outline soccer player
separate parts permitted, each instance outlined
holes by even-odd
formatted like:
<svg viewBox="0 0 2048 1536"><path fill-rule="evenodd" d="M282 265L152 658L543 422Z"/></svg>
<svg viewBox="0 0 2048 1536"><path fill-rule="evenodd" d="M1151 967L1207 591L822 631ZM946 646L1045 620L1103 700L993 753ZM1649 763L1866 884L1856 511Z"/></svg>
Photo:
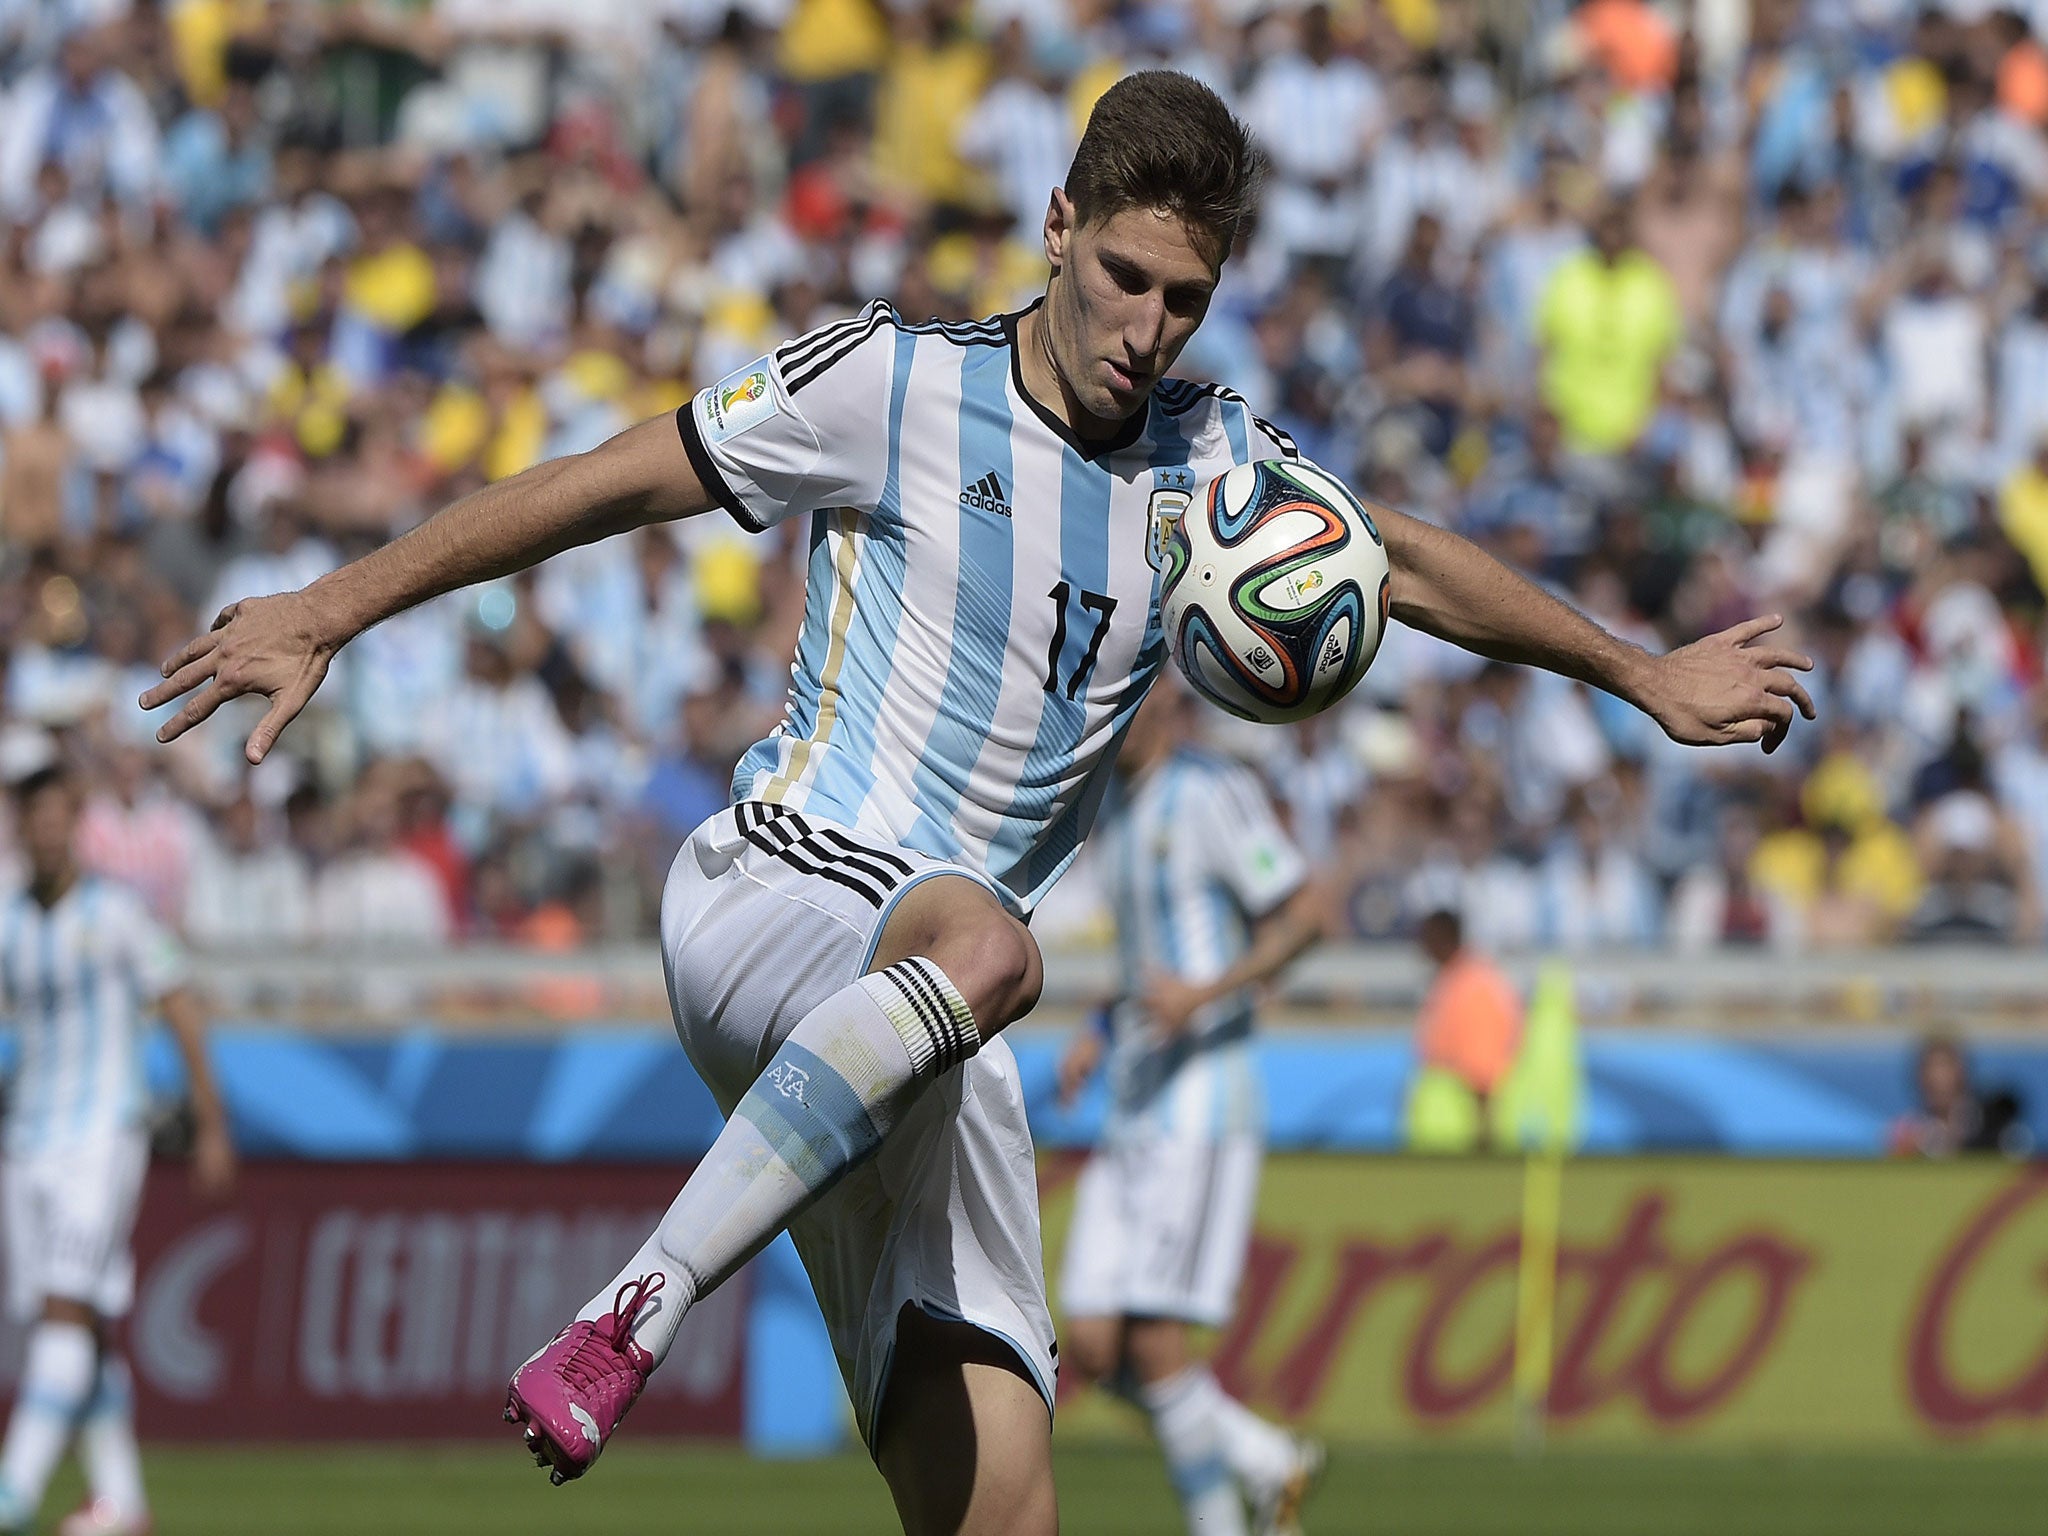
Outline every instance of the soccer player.
<svg viewBox="0 0 2048 1536"><path fill-rule="evenodd" d="M321 683L334 652L366 628L429 597L647 523L723 509L749 530L809 516L808 599L784 722L740 762L732 806L697 829L676 858L662 901L661 944L679 1037L730 1118L660 1224L616 1281L514 1376L507 1411L560 1478L586 1470L667 1351L686 1311L783 1229L792 1230L832 1335L860 1427L910 1532L1052 1532L1056 1521L1048 1431L1055 1351L1043 1284L1032 1153L1014 1061L998 1034L1036 1002L1042 969L1025 919L1072 859L1098 808L1117 743L1166 656L1148 547L1154 509L1235 463L1296 452L1228 389L1166 378L1205 310L1254 192L1256 157L1246 132L1216 95L1187 76L1159 70L1126 77L1102 97L1045 219L1046 294L1026 310L967 325L919 323L883 303L784 345L701 392L679 412L488 487L299 592L239 601L171 658L144 708L192 694L158 733L172 740L242 693L270 699L244 750L259 761ZM1661 657L1624 643L1452 534L1383 512L1397 618L1492 656L1561 670L1637 703L1682 742L1778 741L1809 700L1791 671L1807 659L1764 638L1778 621L1762 618Z"/></svg>
<svg viewBox="0 0 2048 1536"><path fill-rule="evenodd" d="M1071 1099L1107 1056L1112 1102L1099 1146L1080 1174L1061 1283L1067 1364L1147 1413L1193 1536L1245 1536L1247 1502L1259 1536L1297 1533L1299 1505L1321 1464L1321 1449L1267 1422L1228 1396L1191 1351L1192 1326L1221 1327L1233 1309L1248 1246L1261 1160L1263 1107L1251 1049L1252 993L1323 936L1332 902L1277 821L1264 791L1249 769L1190 745L1191 696L1166 678L1138 710L1117 762L1127 792L1094 834L1116 925L1122 995L1101 1022L1078 1033L1059 1066L1061 1096Z"/></svg>
<svg viewBox="0 0 2048 1536"><path fill-rule="evenodd" d="M169 1023L184 1059L196 1122L193 1178L203 1193L223 1193L234 1175L234 1154L204 1050L202 1009L182 980L176 946L129 889L81 871L73 848L82 796L67 769L53 761L25 773L12 787L28 882L0 899L0 1008L16 1030L19 1058L5 1119L0 1201L4 1206L10 1303L30 1328L17 1397L0 1456L0 1533L29 1530L56 1464L76 1431L89 1487L89 1502L60 1523L60 1536L138 1536L150 1529L133 1422L130 1374L109 1333L133 1299L134 1263L129 1244L149 1154L142 1059L143 1024L152 1009Z"/></svg>

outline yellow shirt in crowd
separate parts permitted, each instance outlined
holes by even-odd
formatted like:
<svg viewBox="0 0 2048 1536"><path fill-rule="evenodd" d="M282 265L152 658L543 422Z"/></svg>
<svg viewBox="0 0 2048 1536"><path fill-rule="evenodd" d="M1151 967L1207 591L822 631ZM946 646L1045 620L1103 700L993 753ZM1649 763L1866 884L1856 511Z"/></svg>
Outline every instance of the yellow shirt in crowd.
<svg viewBox="0 0 2048 1536"><path fill-rule="evenodd" d="M959 127L981 97L989 70L988 51L977 42L961 38L932 47L914 43L898 50L884 75L877 110L874 150L876 171L883 180L933 203L968 203L978 186L978 174L956 151Z"/></svg>
<svg viewBox="0 0 2048 1536"><path fill-rule="evenodd" d="M1664 269L1643 251L1625 251L1611 267L1590 249L1562 261L1544 290L1537 318L1537 333L1545 351L1541 390L1574 449L1602 453L1626 449L1644 429L1654 408L1662 364L1682 339L1682 317L1675 290Z"/></svg>
<svg viewBox="0 0 2048 1536"><path fill-rule="evenodd" d="M799 0L778 37L778 61L784 74L794 81L815 82L877 72L887 59L890 38L887 21L873 0Z"/></svg>
<svg viewBox="0 0 2048 1536"><path fill-rule="evenodd" d="M2001 528L2015 548L2026 558L2035 584L2044 594L2048 594L2048 476L2037 459L2023 465L2008 478L2001 489L1998 501L1998 515Z"/></svg>

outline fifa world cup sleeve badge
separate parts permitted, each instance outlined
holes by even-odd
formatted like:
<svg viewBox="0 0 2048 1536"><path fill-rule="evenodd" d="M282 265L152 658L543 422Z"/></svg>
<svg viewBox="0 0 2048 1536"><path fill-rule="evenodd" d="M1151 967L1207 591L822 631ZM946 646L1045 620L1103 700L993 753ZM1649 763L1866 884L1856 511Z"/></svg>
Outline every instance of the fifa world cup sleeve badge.
<svg viewBox="0 0 2048 1536"><path fill-rule="evenodd" d="M724 442L738 436L772 417L779 407L769 358L765 356L723 379L700 394L698 404L701 425L707 438L715 442Z"/></svg>

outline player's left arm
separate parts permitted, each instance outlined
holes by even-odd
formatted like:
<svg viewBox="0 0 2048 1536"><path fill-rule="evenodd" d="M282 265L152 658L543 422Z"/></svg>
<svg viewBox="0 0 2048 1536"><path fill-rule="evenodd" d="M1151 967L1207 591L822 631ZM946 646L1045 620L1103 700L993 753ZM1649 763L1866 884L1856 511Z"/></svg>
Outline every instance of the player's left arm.
<svg viewBox="0 0 2048 1536"><path fill-rule="evenodd" d="M1334 888L1321 876L1305 877L1292 894L1254 924L1250 943L1239 959L1214 980L1200 984L1163 974L1153 978L1147 992L1146 1008L1155 1025L1172 1034L1186 1029L1199 1009L1242 990L1269 982L1334 930L1337 905Z"/></svg>
<svg viewBox="0 0 2048 1536"><path fill-rule="evenodd" d="M206 1050L206 1012L194 989L180 984L162 995L159 1004L161 1014L172 1032L183 1061L195 1123L192 1176L198 1192L211 1197L223 1196L232 1186L236 1170L236 1158L224 1109Z"/></svg>
<svg viewBox="0 0 2048 1536"><path fill-rule="evenodd" d="M1208 789L1209 801L1197 807L1205 833L1210 875L1226 889L1241 911L1252 915L1250 940L1244 952L1215 979L1199 983L1162 973L1149 979L1145 1004L1155 1026L1171 1034L1188 1028L1198 1009L1275 978L1300 955L1334 930L1339 906L1332 883L1315 871L1282 827L1267 794L1249 770L1233 769L1213 780Z"/></svg>
<svg viewBox="0 0 2048 1536"><path fill-rule="evenodd" d="M1492 659L1544 668L1612 693L1651 715L1673 740L1693 746L1761 741L1767 753L1783 742L1796 712L1814 719L1814 705L1794 672L1812 669L1810 657L1770 638L1783 622L1781 615L1763 615L1660 656L1616 637L1458 535L1395 511L1376 507L1372 514L1385 542L1392 574L1391 613L1402 622Z"/></svg>

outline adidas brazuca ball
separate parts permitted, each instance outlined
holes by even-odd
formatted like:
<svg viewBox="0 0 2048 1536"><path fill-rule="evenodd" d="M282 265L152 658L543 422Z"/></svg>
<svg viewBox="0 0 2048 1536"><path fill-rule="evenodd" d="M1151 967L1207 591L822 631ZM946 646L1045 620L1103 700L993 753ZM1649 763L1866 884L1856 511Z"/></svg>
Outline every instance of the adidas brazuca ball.
<svg viewBox="0 0 2048 1536"><path fill-rule="evenodd" d="M1237 466L1197 490L1163 538L1162 621L1174 658L1197 692L1234 715L1268 724L1302 719L1329 706L1356 685L1377 653L1388 615L1389 565L1379 532L1363 505L1334 477L1307 462L1273 459Z"/></svg>

